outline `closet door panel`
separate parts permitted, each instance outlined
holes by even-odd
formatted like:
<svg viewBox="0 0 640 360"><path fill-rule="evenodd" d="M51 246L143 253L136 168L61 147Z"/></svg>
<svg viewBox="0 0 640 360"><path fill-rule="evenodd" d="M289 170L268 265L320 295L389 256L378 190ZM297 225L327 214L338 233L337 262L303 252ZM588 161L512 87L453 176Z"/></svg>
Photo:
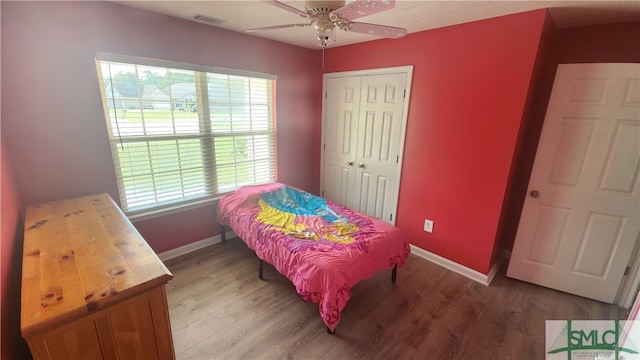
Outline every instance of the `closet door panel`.
<svg viewBox="0 0 640 360"><path fill-rule="evenodd" d="M391 192L397 185L397 177L400 157L402 121L404 106L404 91L408 77L403 73L381 75L364 76L362 82L362 91L358 132L357 148L356 188L354 192L353 207L357 210L388 222L393 223L392 215L395 211L396 197Z"/></svg>
<svg viewBox="0 0 640 360"><path fill-rule="evenodd" d="M353 193L356 179L355 175L357 151L357 136L359 116L361 84L361 77L350 77L346 78L336 78L328 79L326 83L325 116L323 128L324 134L324 161L323 184L323 196L344 206L352 206Z"/></svg>

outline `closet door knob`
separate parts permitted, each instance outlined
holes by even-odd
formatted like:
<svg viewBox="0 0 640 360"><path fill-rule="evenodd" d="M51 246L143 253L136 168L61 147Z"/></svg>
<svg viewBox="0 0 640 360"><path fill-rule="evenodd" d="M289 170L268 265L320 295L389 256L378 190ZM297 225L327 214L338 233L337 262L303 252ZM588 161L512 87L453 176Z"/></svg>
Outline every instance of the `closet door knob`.
<svg viewBox="0 0 640 360"><path fill-rule="evenodd" d="M353 166L354 162L353 161L349 161L345 163L347 164L345 165L352 166Z"/></svg>
<svg viewBox="0 0 640 360"><path fill-rule="evenodd" d="M365 166L365 164L364 163L360 163L356 166L359 168L364 168Z"/></svg>
<svg viewBox="0 0 640 360"><path fill-rule="evenodd" d="M531 196L534 198L539 198L540 196L540 192L536 190L532 190L530 193L530 197Z"/></svg>

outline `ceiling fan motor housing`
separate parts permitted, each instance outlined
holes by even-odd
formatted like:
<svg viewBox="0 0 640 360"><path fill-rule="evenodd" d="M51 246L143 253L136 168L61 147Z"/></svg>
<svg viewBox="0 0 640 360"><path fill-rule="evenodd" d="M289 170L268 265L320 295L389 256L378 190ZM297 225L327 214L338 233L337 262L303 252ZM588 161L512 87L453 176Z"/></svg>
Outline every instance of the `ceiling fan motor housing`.
<svg viewBox="0 0 640 360"><path fill-rule="evenodd" d="M341 1L305 1L305 8L308 14L312 15L323 14L327 14L340 8L345 6L345 0Z"/></svg>
<svg viewBox="0 0 640 360"><path fill-rule="evenodd" d="M323 33L325 33L333 29L334 25L334 21L330 18L329 14L345 5L345 1L305 1L305 8L308 14L312 16L313 19L312 24L315 29L319 32L319 36Z"/></svg>

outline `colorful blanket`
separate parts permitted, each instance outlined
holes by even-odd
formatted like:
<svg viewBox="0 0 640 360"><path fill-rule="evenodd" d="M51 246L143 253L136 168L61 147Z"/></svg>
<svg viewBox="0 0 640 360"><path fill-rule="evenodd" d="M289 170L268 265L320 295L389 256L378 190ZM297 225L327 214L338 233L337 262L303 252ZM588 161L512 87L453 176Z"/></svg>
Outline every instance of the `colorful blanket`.
<svg viewBox="0 0 640 360"><path fill-rule="evenodd" d="M253 250L259 258L271 264L281 273L292 281L298 293L305 299L319 304L320 314L327 327L333 331L339 322L341 312L351 296L351 287L364 279L370 278L379 270L391 268L395 265L403 266L409 253L409 245L398 229L380 220L361 214L330 201L279 183L264 185L243 187L221 199L218 206L218 222L229 227Z"/></svg>

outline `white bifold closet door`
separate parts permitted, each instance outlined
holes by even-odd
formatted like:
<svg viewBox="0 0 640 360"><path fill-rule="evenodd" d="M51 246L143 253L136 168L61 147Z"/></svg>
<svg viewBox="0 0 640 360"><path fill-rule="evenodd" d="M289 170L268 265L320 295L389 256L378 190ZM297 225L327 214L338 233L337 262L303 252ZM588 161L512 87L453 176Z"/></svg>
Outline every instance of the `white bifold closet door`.
<svg viewBox="0 0 640 360"><path fill-rule="evenodd" d="M380 74L332 77L325 75L325 88L323 132L322 196L358 211L388 222L394 225L395 221L406 117L406 110L408 106L408 84L411 74L409 70Z"/></svg>

